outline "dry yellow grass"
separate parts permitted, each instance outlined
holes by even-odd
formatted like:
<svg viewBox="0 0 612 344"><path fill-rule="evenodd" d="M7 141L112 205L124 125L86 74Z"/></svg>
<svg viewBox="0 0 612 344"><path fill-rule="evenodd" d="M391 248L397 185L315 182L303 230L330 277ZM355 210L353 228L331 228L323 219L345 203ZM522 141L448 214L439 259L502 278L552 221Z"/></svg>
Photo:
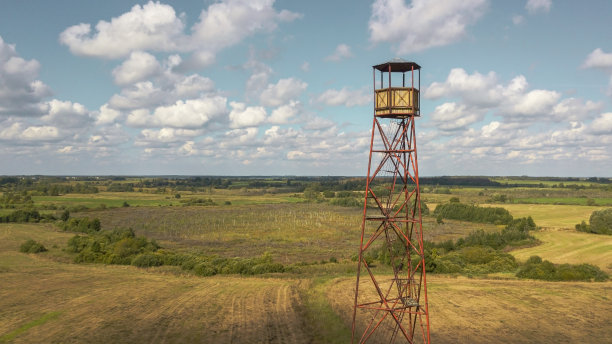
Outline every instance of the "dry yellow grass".
<svg viewBox="0 0 612 344"><path fill-rule="evenodd" d="M543 243L540 245L510 252L518 259L523 261L527 259L531 256L536 255L557 264L568 263L574 264L587 263L598 266L609 274L612 273L612 236L578 232L573 230L566 230L551 229L531 233Z"/></svg>
<svg viewBox="0 0 612 344"><path fill-rule="evenodd" d="M247 343L253 342L282 343L307 343L312 336L304 329L299 293L304 280L292 278L244 278L233 276L201 278L160 269L146 270L128 266L81 265L64 263L60 251L72 233L57 232L52 225L38 224L1 224L0 229L0 342L29 343L116 343L120 342L143 343ZM52 251L40 254L25 254L18 252L19 244L30 238L39 241Z"/></svg>
<svg viewBox="0 0 612 344"><path fill-rule="evenodd" d="M12 338L14 343L126 343L298 343L308 342L310 337L303 327L299 307L298 288L301 280L291 279L216 277L204 278L147 272L133 267L60 264L32 255L19 255L17 269L1 265L0 294L0 341ZM23 326L50 313L59 315L22 333L14 335ZM0 261L14 253L1 252Z"/></svg>
<svg viewBox="0 0 612 344"><path fill-rule="evenodd" d="M431 334L432 343L610 343L612 339L612 324L609 317L612 312L612 282L598 283L580 283L546 282L515 280L493 280L458 278L453 278L430 275L428 279L428 287ZM354 279L342 278L333 282L328 292L330 302L338 314L342 315L346 324L351 324L354 286Z"/></svg>

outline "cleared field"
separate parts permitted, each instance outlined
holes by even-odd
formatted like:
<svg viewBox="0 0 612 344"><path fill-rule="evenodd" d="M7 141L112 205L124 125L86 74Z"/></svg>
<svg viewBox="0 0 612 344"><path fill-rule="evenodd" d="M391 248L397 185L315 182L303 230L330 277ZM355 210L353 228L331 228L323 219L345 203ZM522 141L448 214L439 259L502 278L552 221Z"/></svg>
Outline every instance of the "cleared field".
<svg viewBox="0 0 612 344"><path fill-rule="evenodd" d="M612 339L612 324L609 316L612 312L612 282L598 283L572 283L505 280L488 280L444 277L431 275L428 278L428 288L431 332L432 343L610 343ZM354 279L340 278L333 281L328 290L328 298L336 312L342 316L346 324L350 325L352 318Z"/></svg>
<svg viewBox="0 0 612 344"><path fill-rule="evenodd" d="M62 264L38 256L2 251L0 255L0 342L25 343L228 343L302 343L312 341L303 322L298 290L303 281L295 279L222 277L202 278L150 272L130 267Z"/></svg>
<svg viewBox="0 0 612 344"><path fill-rule="evenodd" d="M323 203L303 203L301 204L264 204L194 207L142 207L118 208L101 211L78 213L74 216L99 217L103 228L130 227L140 234L159 240L167 247L200 249L210 254L218 254L222 256L243 256L250 257L260 255L267 251L273 254L281 263L308 262L332 258L348 258L358 251L362 209L334 206ZM435 219L427 217L424 221L425 239L430 240L456 239L476 229L488 231L498 230L494 225L465 223L450 221L444 224L436 224Z"/></svg>
<svg viewBox="0 0 612 344"><path fill-rule="evenodd" d="M536 246L509 252L518 259L523 261L534 255L537 255L556 264L567 263L575 264L586 263L592 264L598 266L609 274L612 273L612 236L592 234L566 230L546 230L538 232L533 232L533 235L540 240L543 244Z"/></svg>
<svg viewBox="0 0 612 344"><path fill-rule="evenodd" d="M181 274L180 270L169 267L142 269L126 266L80 265L65 263L61 250L71 233L58 232L51 224L1 224L0 229L0 342L29 343L33 342L96 343L122 342L139 343L313 343L346 342L352 314L354 277L330 278L345 275L342 271L323 270L329 268L346 269L346 265L334 264L310 266L314 270L295 275L287 274L264 277L217 276L204 278ZM432 338L436 343L565 343L573 342L602 343L610 342L612 329L609 316L612 311L612 283L562 283L510 280L492 280L444 277L428 275L431 316ZM17 252L19 245L29 237L41 242L52 251L35 255Z"/></svg>
<svg viewBox="0 0 612 344"><path fill-rule="evenodd" d="M603 209L606 207L590 206L556 205L544 204L483 204L480 206L498 207L502 207L506 209L516 218L531 216L538 226L546 227L565 228L573 228L583 220L588 222L589 217L593 211Z"/></svg>

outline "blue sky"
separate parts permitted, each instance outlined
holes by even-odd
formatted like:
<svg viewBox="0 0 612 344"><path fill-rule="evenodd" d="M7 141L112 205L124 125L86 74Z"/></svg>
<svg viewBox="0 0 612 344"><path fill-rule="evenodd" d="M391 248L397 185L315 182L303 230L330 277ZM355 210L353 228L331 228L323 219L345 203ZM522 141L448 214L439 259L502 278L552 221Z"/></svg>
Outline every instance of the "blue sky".
<svg viewBox="0 0 612 344"><path fill-rule="evenodd" d="M468 0L282 1L264 0L190 1L14 1L2 1L0 15L0 174L50 174L73 175L133 174L236 175L365 175L372 117L372 66L398 57L421 64L421 116L417 121L420 175L612 176L612 26L609 21L612 2L536 0L508 1Z"/></svg>

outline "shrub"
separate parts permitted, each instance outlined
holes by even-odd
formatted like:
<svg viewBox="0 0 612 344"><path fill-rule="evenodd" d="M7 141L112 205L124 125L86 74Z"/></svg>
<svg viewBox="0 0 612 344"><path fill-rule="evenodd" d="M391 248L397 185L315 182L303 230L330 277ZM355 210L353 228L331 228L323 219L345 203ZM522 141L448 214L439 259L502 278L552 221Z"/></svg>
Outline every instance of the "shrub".
<svg viewBox="0 0 612 344"><path fill-rule="evenodd" d="M136 237L132 229L114 229L116 230L105 232L90 232L88 236L75 236L68 240L66 251L78 254L73 260L78 263L89 262L95 262L109 264L114 264L129 265L137 255L144 253L154 253L160 246L153 240L150 241L143 237Z"/></svg>
<svg viewBox="0 0 612 344"><path fill-rule="evenodd" d="M275 263L269 262L267 263L263 263L252 266L251 270L252 274L277 273L281 273L285 271L285 269L283 265L279 263Z"/></svg>
<svg viewBox="0 0 612 344"><path fill-rule="evenodd" d="M506 227L506 230L516 230L522 232L526 232L530 230L534 230L538 229L534 221L530 215L529 217L525 218L515 219L510 222Z"/></svg>
<svg viewBox="0 0 612 344"><path fill-rule="evenodd" d="M434 211L433 214L437 216L441 216L442 218L459 220L483 223L503 224L507 224L511 222L513 218L511 214L506 209L497 207L481 207L459 203L439 204Z"/></svg>
<svg viewBox="0 0 612 344"><path fill-rule="evenodd" d="M0 217L0 223L8 223L13 222L17 223L22 222L39 222L42 218L39 212L35 210L16 210L9 214Z"/></svg>
<svg viewBox="0 0 612 344"><path fill-rule="evenodd" d="M326 198L334 198L335 196L335 192L331 190L326 190L323 192L323 196Z"/></svg>
<svg viewBox="0 0 612 344"><path fill-rule="evenodd" d="M332 205L335 205L347 207L363 207L363 201L361 201L355 198L349 197L337 197L332 199L328 202Z"/></svg>
<svg viewBox="0 0 612 344"><path fill-rule="evenodd" d="M608 279L608 275L595 266L590 264L577 264L579 265L566 264L556 265L547 260L543 260L537 256L532 256L522 265L516 275L516 276L520 278L535 279L553 281L604 281Z"/></svg>
<svg viewBox="0 0 612 344"><path fill-rule="evenodd" d="M47 251L47 250L42 244L31 239L30 239L20 245L20 252L27 253L38 253Z"/></svg>
<svg viewBox="0 0 612 344"><path fill-rule="evenodd" d="M587 223L583 220L580 224L576 224L575 227L575 228L577 231L586 232L590 232L590 226L586 224Z"/></svg>
<svg viewBox="0 0 612 344"><path fill-rule="evenodd" d="M426 260L427 268L430 272L437 273L457 273L482 274L500 272L509 272L515 270L518 265L516 261L512 255L494 249L489 247L479 246L472 246L456 250L446 254L439 255L436 248L430 249L426 249Z"/></svg>
<svg viewBox="0 0 612 344"><path fill-rule="evenodd" d="M216 274L217 270L208 262L202 262L197 264L193 267L193 269L194 273L199 276L211 276Z"/></svg>
<svg viewBox="0 0 612 344"><path fill-rule="evenodd" d="M422 201L421 204L421 211L422 215L428 215L430 214L430 210L426 203Z"/></svg>
<svg viewBox="0 0 612 344"><path fill-rule="evenodd" d="M193 199L181 199L180 201L183 205L188 206L212 206L217 204L210 198L207 199L195 198L191 198Z"/></svg>
<svg viewBox="0 0 612 344"><path fill-rule="evenodd" d="M590 224L590 232L598 234L605 234L612 235L612 208L609 208L598 211L594 211L591 215L589 220Z"/></svg>
<svg viewBox="0 0 612 344"><path fill-rule="evenodd" d="M336 197L342 198L353 197L353 192L351 191L340 191L336 193Z"/></svg>
<svg viewBox="0 0 612 344"><path fill-rule="evenodd" d="M69 220L64 222L60 224L60 228L65 231L79 232L84 233L93 233L101 231L101 224L100 220L96 218L92 219L88 218L70 218Z"/></svg>
<svg viewBox="0 0 612 344"><path fill-rule="evenodd" d="M64 211L60 217L60 219L64 222L68 221L70 217L70 212L68 210L64 210Z"/></svg>

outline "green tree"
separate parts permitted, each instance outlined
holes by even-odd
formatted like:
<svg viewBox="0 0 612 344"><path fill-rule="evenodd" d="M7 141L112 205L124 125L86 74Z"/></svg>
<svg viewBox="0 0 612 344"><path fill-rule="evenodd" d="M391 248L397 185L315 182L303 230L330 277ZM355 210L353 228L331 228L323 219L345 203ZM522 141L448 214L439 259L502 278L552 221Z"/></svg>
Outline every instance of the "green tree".
<svg viewBox="0 0 612 344"><path fill-rule="evenodd" d="M605 234L612 235L612 208L609 208L598 211L594 211L591 215L589 220L590 224L590 232L598 234Z"/></svg>
<svg viewBox="0 0 612 344"><path fill-rule="evenodd" d="M47 251L47 250L42 244L31 239L29 239L20 246L20 252L27 253L36 253L43 252Z"/></svg>
<svg viewBox="0 0 612 344"><path fill-rule="evenodd" d="M61 216L60 219L64 222L68 221L68 220L70 217L70 212L68 210L64 210L64 211Z"/></svg>

